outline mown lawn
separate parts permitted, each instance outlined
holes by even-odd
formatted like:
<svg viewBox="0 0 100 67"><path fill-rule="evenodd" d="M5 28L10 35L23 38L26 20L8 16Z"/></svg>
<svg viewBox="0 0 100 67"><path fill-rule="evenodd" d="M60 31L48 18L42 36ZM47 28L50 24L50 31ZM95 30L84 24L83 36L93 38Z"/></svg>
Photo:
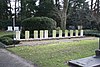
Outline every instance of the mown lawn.
<svg viewBox="0 0 100 67"><path fill-rule="evenodd" d="M94 55L95 54L94 50L98 48L98 40L82 40L84 41L70 42L71 43L64 42L53 44L44 45L32 46L21 46L12 48L8 48L8 50L22 57L22 58L26 58L24 59L29 60L33 62L33 64L36 64L37 66L38 67L67 67L67 63L69 60L82 58Z"/></svg>
<svg viewBox="0 0 100 67"><path fill-rule="evenodd" d="M12 35L14 33L12 32L4 31L0 31L0 37L7 35Z"/></svg>

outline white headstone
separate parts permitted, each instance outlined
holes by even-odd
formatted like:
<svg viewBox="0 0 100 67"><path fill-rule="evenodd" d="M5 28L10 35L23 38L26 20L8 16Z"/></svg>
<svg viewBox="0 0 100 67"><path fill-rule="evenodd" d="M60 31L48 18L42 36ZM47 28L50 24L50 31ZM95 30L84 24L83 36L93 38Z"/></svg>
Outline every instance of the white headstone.
<svg viewBox="0 0 100 67"><path fill-rule="evenodd" d="M34 38L38 38L38 31L36 29L34 32Z"/></svg>
<svg viewBox="0 0 100 67"><path fill-rule="evenodd" d="M20 38L20 31L16 31L16 40L19 40Z"/></svg>
<svg viewBox="0 0 100 67"><path fill-rule="evenodd" d="M25 39L29 39L29 31L25 31Z"/></svg>
<svg viewBox="0 0 100 67"><path fill-rule="evenodd" d="M83 30L80 30L80 36L83 36Z"/></svg>
<svg viewBox="0 0 100 67"><path fill-rule="evenodd" d="M48 30L45 30L45 38L48 38Z"/></svg>
<svg viewBox="0 0 100 67"><path fill-rule="evenodd" d="M40 30L40 38L43 39L43 30Z"/></svg>
<svg viewBox="0 0 100 67"><path fill-rule="evenodd" d="M59 37L62 37L62 30L59 30Z"/></svg>
<svg viewBox="0 0 100 67"><path fill-rule="evenodd" d="M83 28L80 24L80 26L78 26L78 30L82 29Z"/></svg>
<svg viewBox="0 0 100 67"><path fill-rule="evenodd" d="M54 39L55 37L56 39L56 30L53 30L53 35L52 33Z"/></svg>
<svg viewBox="0 0 100 67"><path fill-rule="evenodd" d="M14 31L19 31L19 27L14 27Z"/></svg>
<svg viewBox="0 0 100 67"><path fill-rule="evenodd" d="M8 31L13 31L12 26L8 26L7 32Z"/></svg>
<svg viewBox="0 0 100 67"><path fill-rule="evenodd" d="M75 30L75 36L78 36L78 30Z"/></svg>
<svg viewBox="0 0 100 67"><path fill-rule="evenodd" d="M73 30L70 30L70 37L73 37Z"/></svg>
<svg viewBox="0 0 100 67"><path fill-rule="evenodd" d="M68 37L68 30L65 30L65 37Z"/></svg>

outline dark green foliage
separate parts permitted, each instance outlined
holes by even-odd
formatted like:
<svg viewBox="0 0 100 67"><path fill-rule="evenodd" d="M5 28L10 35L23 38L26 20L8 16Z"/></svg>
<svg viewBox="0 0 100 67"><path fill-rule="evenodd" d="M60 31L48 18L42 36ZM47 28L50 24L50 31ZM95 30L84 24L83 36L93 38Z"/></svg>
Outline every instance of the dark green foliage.
<svg viewBox="0 0 100 67"><path fill-rule="evenodd" d="M36 10L37 11L35 15L36 16L40 16L38 17L42 16L47 17L52 17L52 14L51 13L53 9L54 5L54 4L53 0L40 0L39 3L39 4Z"/></svg>
<svg viewBox="0 0 100 67"><path fill-rule="evenodd" d="M7 30L8 25L9 26L13 26L13 24L12 20L6 20L4 21L0 20L0 29L3 30L1 29L6 30ZM19 19L16 23L16 26L21 26L21 21Z"/></svg>
<svg viewBox="0 0 100 67"><path fill-rule="evenodd" d="M7 9L11 8L8 6L8 0L0 0L0 20L7 20L9 15L10 18L10 15L11 11Z"/></svg>
<svg viewBox="0 0 100 67"><path fill-rule="evenodd" d="M5 35L2 37L9 37L13 39L13 36L16 36L12 34L9 35Z"/></svg>
<svg viewBox="0 0 100 67"><path fill-rule="evenodd" d="M85 0L70 0L69 4L69 8L68 12L69 14L67 21L69 25L77 25L75 26L79 25L83 25L86 29L88 27L91 28L89 27L91 24L91 19L92 21L91 15L91 11L90 11L88 2L85 2Z"/></svg>
<svg viewBox="0 0 100 67"><path fill-rule="evenodd" d="M36 6L36 1L38 0L21 0L21 19L25 19L31 17L35 14L36 10L35 12Z"/></svg>
<svg viewBox="0 0 100 67"><path fill-rule="evenodd" d="M99 36L100 38L100 32L97 30L84 30L84 35L89 36L93 36L98 37Z"/></svg>
<svg viewBox="0 0 100 67"><path fill-rule="evenodd" d="M6 20L4 21L0 20L0 29L3 30L1 29L6 30L7 30L8 25L9 26L12 26L12 21L10 20Z"/></svg>
<svg viewBox="0 0 100 67"><path fill-rule="evenodd" d="M2 21L0 21L0 30L3 28Z"/></svg>
<svg viewBox="0 0 100 67"><path fill-rule="evenodd" d="M12 45L13 43L13 39L9 37L2 37L1 39L0 37L0 41L5 44L8 45Z"/></svg>
<svg viewBox="0 0 100 67"><path fill-rule="evenodd" d="M7 36L8 35L1 37L0 38L0 42L5 43L3 44L8 45L19 44L20 42L21 41L14 40L10 37L13 37L11 35Z"/></svg>
<svg viewBox="0 0 100 67"><path fill-rule="evenodd" d="M53 19L45 17L33 17L26 19L22 21L22 26L24 31L27 30L31 31L36 30L51 30L56 28L56 21L53 20Z"/></svg>

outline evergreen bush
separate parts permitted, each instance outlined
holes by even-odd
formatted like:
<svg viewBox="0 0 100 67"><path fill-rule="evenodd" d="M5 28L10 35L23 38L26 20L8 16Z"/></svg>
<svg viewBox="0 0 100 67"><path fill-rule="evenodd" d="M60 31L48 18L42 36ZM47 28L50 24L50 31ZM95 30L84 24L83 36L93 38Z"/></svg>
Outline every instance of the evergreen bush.
<svg viewBox="0 0 100 67"><path fill-rule="evenodd" d="M27 30L31 31L36 30L52 30L56 28L56 21L53 20L53 19L46 17L30 17L32 18L28 18L22 21L22 30L25 30L23 31Z"/></svg>

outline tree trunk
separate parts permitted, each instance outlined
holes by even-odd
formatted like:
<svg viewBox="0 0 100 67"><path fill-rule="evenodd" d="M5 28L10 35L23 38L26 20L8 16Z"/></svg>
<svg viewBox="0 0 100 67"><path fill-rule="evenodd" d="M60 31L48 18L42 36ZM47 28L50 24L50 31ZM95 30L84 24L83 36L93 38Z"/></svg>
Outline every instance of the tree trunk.
<svg viewBox="0 0 100 67"><path fill-rule="evenodd" d="M66 22L67 16L68 4L68 0L64 0L63 4L64 2L63 7L61 19L61 29L66 29Z"/></svg>
<svg viewBox="0 0 100 67"><path fill-rule="evenodd" d="M66 29L66 20L67 18L66 13L62 13L61 21L60 25L61 23L61 29Z"/></svg>

